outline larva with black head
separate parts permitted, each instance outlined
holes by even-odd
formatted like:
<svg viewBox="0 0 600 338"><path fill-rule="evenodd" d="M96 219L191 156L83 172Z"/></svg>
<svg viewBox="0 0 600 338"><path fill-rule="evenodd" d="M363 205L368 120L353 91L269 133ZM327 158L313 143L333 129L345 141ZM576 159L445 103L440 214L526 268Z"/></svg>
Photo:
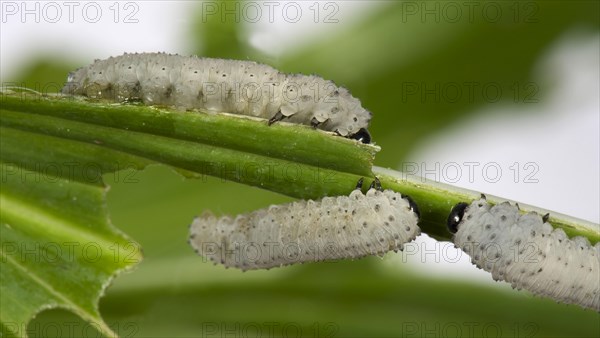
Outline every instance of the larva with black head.
<svg viewBox="0 0 600 338"><path fill-rule="evenodd" d="M79 95L121 102L138 101L148 105L170 106L188 110L201 109L211 112L225 112L268 119L270 124L280 121L309 125L370 144L371 138L367 130L372 114L361 106L360 101L351 95L347 89L337 86L333 82L313 75L291 74L282 73L267 65L249 61L188 57L163 53L127 54L96 61L69 74L67 82L61 91L65 94Z"/></svg>
<svg viewBox="0 0 600 338"><path fill-rule="evenodd" d="M501 280L511 283L513 288L528 290L536 295L548 297L560 302L576 304L583 307L600 311L600 242L593 247L586 238L581 237L569 238L562 229L554 229L548 222L548 214L541 216L534 212L520 214L518 206L505 202L492 206L483 195L481 199L475 201L470 204L460 203L454 207L448 219L448 228L454 235L454 244L469 255L476 266L491 273L494 280Z"/></svg>
<svg viewBox="0 0 600 338"><path fill-rule="evenodd" d="M197 253L219 264L244 270L255 269L265 269L298 263L357 258L372 255L381 255L390 251L402 250L405 243L412 241L420 232L416 205L410 200L391 190L382 190L372 186L365 195L360 190L362 179L356 189L348 196L326 197L320 200L304 200L282 205L275 205L233 218L226 216L218 218L209 213L196 218L190 226L190 243Z"/></svg>

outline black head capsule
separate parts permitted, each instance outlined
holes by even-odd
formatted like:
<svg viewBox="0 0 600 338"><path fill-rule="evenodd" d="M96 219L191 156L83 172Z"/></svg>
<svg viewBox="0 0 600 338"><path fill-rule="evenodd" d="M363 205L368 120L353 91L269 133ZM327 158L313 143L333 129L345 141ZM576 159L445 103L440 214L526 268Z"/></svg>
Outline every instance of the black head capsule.
<svg viewBox="0 0 600 338"><path fill-rule="evenodd" d="M469 204L462 202L460 202L453 207L449 216L447 220L447 224L448 230L452 233L456 233L458 230L458 226L460 222L461 222L464 215L464 213Z"/></svg>
<svg viewBox="0 0 600 338"><path fill-rule="evenodd" d="M381 191L383 191L380 180L376 177L375 178L372 182L369 188L370 189L375 189Z"/></svg>
<svg viewBox="0 0 600 338"><path fill-rule="evenodd" d="M408 201L410 209L413 212L420 218L420 211L417 204L410 196L406 195L402 195L402 197Z"/></svg>
<svg viewBox="0 0 600 338"><path fill-rule="evenodd" d="M358 181L356 185L355 190L362 190L363 183L364 181L364 177L361 177Z"/></svg>
<svg viewBox="0 0 600 338"><path fill-rule="evenodd" d="M550 215L551 214L547 213L546 214L542 216L543 223L547 223L549 219Z"/></svg>
<svg viewBox="0 0 600 338"><path fill-rule="evenodd" d="M357 133L353 134L350 138L357 140L363 143L367 144L371 143L371 138L370 134L367 129L363 128L361 128Z"/></svg>

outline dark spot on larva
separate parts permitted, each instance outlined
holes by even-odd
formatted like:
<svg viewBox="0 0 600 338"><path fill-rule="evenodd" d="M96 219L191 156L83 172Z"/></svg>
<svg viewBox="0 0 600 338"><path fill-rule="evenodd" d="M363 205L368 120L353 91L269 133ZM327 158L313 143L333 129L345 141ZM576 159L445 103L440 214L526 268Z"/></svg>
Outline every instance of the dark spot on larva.
<svg viewBox="0 0 600 338"><path fill-rule="evenodd" d="M394 216L393 215L389 215L388 218L389 221L392 222L395 220Z"/></svg>
<svg viewBox="0 0 600 338"><path fill-rule="evenodd" d="M472 240L472 236L470 235L467 236L467 241L471 241Z"/></svg>
<svg viewBox="0 0 600 338"><path fill-rule="evenodd" d="M374 209L374 210L378 212L379 210L380 212L380 208L381 208L379 204L375 204Z"/></svg>
<svg viewBox="0 0 600 338"><path fill-rule="evenodd" d="M356 122L358 121L358 119L355 115L355 117L353 117L353 121Z"/></svg>
<svg viewBox="0 0 600 338"><path fill-rule="evenodd" d="M330 110L332 114L335 114L339 112L339 108L337 107L332 107L334 108L330 108L332 109Z"/></svg>
<svg viewBox="0 0 600 338"><path fill-rule="evenodd" d="M128 69L132 69L132 66L128 66Z"/></svg>
<svg viewBox="0 0 600 338"><path fill-rule="evenodd" d="M380 238L379 241L383 243L385 241L384 238Z"/></svg>
<svg viewBox="0 0 600 338"><path fill-rule="evenodd" d="M342 228L343 229L345 230L346 228L345 224Z"/></svg>
<svg viewBox="0 0 600 338"><path fill-rule="evenodd" d="M521 239L516 239L514 243L517 245L520 245L522 243Z"/></svg>
<svg viewBox="0 0 600 338"><path fill-rule="evenodd" d="M495 239L496 235L495 233L494 233L490 235L490 240L491 240Z"/></svg>
<svg viewBox="0 0 600 338"><path fill-rule="evenodd" d="M541 268L536 272L539 273L543 271L543 268Z"/></svg>
<svg viewBox="0 0 600 338"><path fill-rule="evenodd" d="M356 215L357 211L356 213L356 210L352 210L352 215Z"/></svg>
<svg viewBox="0 0 600 338"><path fill-rule="evenodd" d="M507 217L506 215L501 215L500 219L502 220L500 221L506 221Z"/></svg>
<svg viewBox="0 0 600 338"><path fill-rule="evenodd" d="M361 235L362 234L361 230L359 230L357 231L358 235Z"/></svg>
<svg viewBox="0 0 600 338"><path fill-rule="evenodd" d="M407 232L411 231L411 227L410 226L406 226L405 229Z"/></svg>
<svg viewBox="0 0 600 338"><path fill-rule="evenodd" d="M166 89L165 94L166 98L171 97L172 93L173 93L173 89L174 89L172 85L169 85Z"/></svg>
<svg viewBox="0 0 600 338"><path fill-rule="evenodd" d="M367 224L368 225L366 221L364 221L362 225L363 225L364 228L367 228Z"/></svg>
<svg viewBox="0 0 600 338"><path fill-rule="evenodd" d="M531 236L534 237L536 236L536 231L534 230L531 231Z"/></svg>
<svg viewBox="0 0 600 338"><path fill-rule="evenodd" d="M491 224L486 224L485 227L486 230L490 230L492 226Z"/></svg>
<svg viewBox="0 0 600 338"><path fill-rule="evenodd" d="M227 77L227 74L223 73L222 76L223 78Z"/></svg>
<svg viewBox="0 0 600 338"><path fill-rule="evenodd" d="M194 74L197 74L199 72L196 70L195 69Z"/></svg>
<svg viewBox="0 0 600 338"><path fill-rule="evenodd" d="M399 239L399 235L397 234L395 234L394 237L394 239L397 239L395 240Z"/></svg>
<svg viewBox="0 0 600 338"><path fill-rule="evenodd" d="M164 67L162 67L162 70L165 71L167 69Z"/></svg>

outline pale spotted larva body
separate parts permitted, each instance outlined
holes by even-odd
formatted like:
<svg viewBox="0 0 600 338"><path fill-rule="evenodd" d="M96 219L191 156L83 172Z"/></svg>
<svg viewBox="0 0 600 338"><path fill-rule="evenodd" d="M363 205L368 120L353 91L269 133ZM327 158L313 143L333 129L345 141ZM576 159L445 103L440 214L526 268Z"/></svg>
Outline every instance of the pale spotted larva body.
<svg viewBox="0 0 600 338"><path fill-rule="evenodd" d="M270 123L282 120L289 122L310 125L367 143L371 141L367 129L372 114L362 107L360 101L352 96L348 90L318 76L282 73L267 65L246 61L181 56L163 53L135 53L96 61L69 74L68 81L61 92L65 93L112 100L117 102L140 101L148 105L171 106L186 110L200 109L212 112L225 112L269 119Z"/></svg>
<svg viewBox="0 0 600 338"><path fill-rule="evenodd" d="M492 206L483 198L470 204L460 203L455 206L448 220L450 231L455 232L454 243L469 255L476 266L491 273L494 280L501 280L511 283L513 288L525 289L537 295L548 297L560 302L577 304L583 307L600 311L600 243L593 246L583 237L569 238L562 229L554 229L547 221L547 217L533 212L520 215L518 207L506 202Z"/></svg>
<svg viewBox="0 0 600 338"><path fill-rule="evenodd" d="M404 244L413 240L420 232L418 225L418 211L411 199L391 190L380 191L372 187L365 195L359 189L355 190L348 196L326 197L318 201L304 200L282 205L276 205L232 218L227 216L218 218L210 214L197 217L190 226L190 243L197 253L219 264L244 270L255 269L265 269L298 263L357 258L372 255L380 255L393 250L402 250Z"/></svg>

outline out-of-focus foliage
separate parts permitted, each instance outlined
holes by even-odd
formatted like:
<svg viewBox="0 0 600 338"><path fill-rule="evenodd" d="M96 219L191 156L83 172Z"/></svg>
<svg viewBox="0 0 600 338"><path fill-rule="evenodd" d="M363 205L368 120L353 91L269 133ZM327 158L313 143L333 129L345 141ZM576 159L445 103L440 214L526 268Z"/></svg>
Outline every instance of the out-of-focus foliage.
<svg viewBox="0 0 600 338"><path fill-rule="evenodd" d="M134 183L113 177L104 177L112 187L108 195L110 212L113 223L142 245L146 259L134 273L119 278L101 303L101 311L108 324L125 336L164 336L207 335L226 330L281 334L286 327L291 335L298 326L305 335L344 336L381 336L438 334L468 334L470 326L477 333L493 335L498 326L503 336L599 336L597 313L534 298L529 295L411 276L399 266L386 267L376 258L353 262L299 266L268 271L240 273L202 263L186 244L187 224L204 209L233 214L289 200L265 191L211 178L185 181L165 168L150 168L143 172L133 173ZM350 89L374 115L371 130L374 139L383 149L374 162L382 166L396 166L416 144L486 104L521 104L532 89L526 86L531 80L533 66L554 41L572 29L598 32L599 5L597 1L536 1L526 2L498 1L504 15L497 21L485 20L478 11L473 22L464 18L456 22L408 14L410 3L421 7L424 2L386 2L378 12L362 17L358 24L317 38L315 42L280 59L280 65L268 62L286 72L316 73ZM197 11L197 23L190 37L199 55L265 61L269 59L248 47L245 23L202 22ZM491 84L502 89L501 99L496 102L476 91L472 99L464 93L459 101L422 99L423 89L450 83L473 83L476 89ZM29 325L33 332L58 321L74 322L73 317L51 310ZM35 76L46 72L41 63L27 72L29 81L64 81L64 70L73 67L59 64L46 66L62 70L56 77L40 78ZM545 84L538 84L537 99L543 97ZM514 83L521 84L519 91L513 88Z"/></svg>

